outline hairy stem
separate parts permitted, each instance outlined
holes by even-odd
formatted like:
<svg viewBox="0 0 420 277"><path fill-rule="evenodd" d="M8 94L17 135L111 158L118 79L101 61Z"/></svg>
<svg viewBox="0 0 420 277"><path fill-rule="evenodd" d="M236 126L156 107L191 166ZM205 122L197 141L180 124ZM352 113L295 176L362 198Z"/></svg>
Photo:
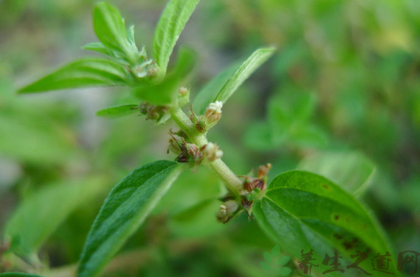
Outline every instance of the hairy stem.
<svg viewBox="0 0 420 277"><path fill-rule="evenodd" d="M200 147L208 143L208 141L205 134L200 134L196 129L194 125L186 114L179 108L177 108L171 112L172 118L175 122L187 135L191 142L195 144ZM242 187L242 183L239 179L221 159L217 159L216 161L204 163L214 171L225 184L227 187L235 196L239 196L239 191Z"/></svg>

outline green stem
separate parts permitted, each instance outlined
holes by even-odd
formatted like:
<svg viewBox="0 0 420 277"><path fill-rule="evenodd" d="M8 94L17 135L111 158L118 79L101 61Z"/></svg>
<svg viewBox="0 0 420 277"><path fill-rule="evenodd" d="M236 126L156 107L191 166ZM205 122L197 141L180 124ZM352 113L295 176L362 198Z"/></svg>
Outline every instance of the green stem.
<svg viewBox="0 0 420 277"><path fill-rule="evenodd" d="M198 132L194 125L186 114L179 108L171 111L172 118L175 122L186 134L191 141L199 147L201 147L208 143L208 141L205 135ZM239 179L221 159L217 159L216 161L204 163L214 171L225 184L230 191L236 196L239 196L239 191L242 187L242 183Z"/></svg>

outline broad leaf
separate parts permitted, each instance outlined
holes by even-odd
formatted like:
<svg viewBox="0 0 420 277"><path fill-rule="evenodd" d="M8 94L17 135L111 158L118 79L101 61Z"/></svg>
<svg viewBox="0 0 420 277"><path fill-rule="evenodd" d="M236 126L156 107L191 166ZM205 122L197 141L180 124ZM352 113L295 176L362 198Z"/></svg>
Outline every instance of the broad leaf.
<svg viewBox="0 0 420 277"><path fill-rule="evenodd" d="M153 45L153 52L154 58L160 69L160 74L164 75L166 72L170 56L177 41L186 24L200 0L172 0L167 5L160 19L156 29Z"/></svg>
<svg viewBox="0 0 420 277"><path fill-rule="evenodd" d="M214 102L214 100L223 87L232 76L238 69L241 63L235 62L228 67L211 80L208 84L201 89L195 98L193 104L194 110L199 114L204 114L205 110L210 103Z"/></svg>
<svg viewBox="0 0 420 277"><path fill-rule="evenodd" d="M280 255L280 248L277 244L276 246L274 246L271 252L271 253L273 257L278 257L276 256Z"/></svg>
<svg viewBox="0 0 420 277"><path fill-rule="evenodd" d="M95 33L100 41L108 48L113 50L124 54L131 63L135 63L137 54L138 56L138 50L134 43L131 43L128 39L127 33L124 20L118 10L118 9L107 3L101 2L96 5L93 14L93 21L94 29ZM132 33L130 34L130 41L131 39ZM131 32L134 30L129 30Z"/></svg>
<svg viewBox="0 0 420 277"><path fill-rule="evenodd" d="M66 218L72 211L80 205L87 202L98 193L101 188L99 180L95 179L68 182L54 185L43 189L23 200L8 222L5 228L5 236L11 238L11 250L20 255L28 256L36 251L49 236Z"/></svg>
<svg viewBox="0 0 420 277"><path fill-rule="evenodd" d="M309 156L302 160L298 166L298 169L309 171L326 177L342 187L349 192L357 196L361 194L367 187L375 172L375 166L366 156L358 152L320 152Z"/></svg>
<svg viewBox="0 0 420 277"><path fill-rule="evenodd" d="M291 258L287 256L282 256L278 258L276 262L276 263L280 265L284 265L289 262Z"/></svg>
<svg viewBox="0 0 420 277"><path fill-rule="evenodd" d="M180 173L180 167L177 163L168 161L158 161L143 166L135 170L125 178L112 189L93 224L85 244L83 252L80 261L79 272L78 277L93 277L97 275L106 264L120 248L128 238L139 226L169 188L172 183Z"/></svg>
<svg viewBox="0 0 420 277"><path fill-rule="evenodd" d="M230 79L226 83L218 94L214 101L219 101L226 102L241 84L259 67L275 52L274 48L262 48L255 51L238 69Z"/></svg>
<svg viewBox="0 0 420 277"><path fill-rule="evenodd" d="M135 104L131 104L129 105L124 105L112 107L98 111L96 114L99 116L104 117L119 117L129 115L135 113L139 113L138 107L140 106Z"/></svg>
<svg viewBox="0 0 420 277"><path fill-rule="evenodd" d="M321 262L325 254L333 255L336 248L347 258L358 250L363 252L368 251L374 255L378 253L385 254L387 250L391 252L383 232L369 212L352 196L335 184L321 176L306 171L291 171L279 175L269 185L264 197L254 205L253 211L258 222L262 228L282 249L295 257L301 257L301 251L308 252L313 249L314 257L317 257L317 263ZM394 273L397 273L394 266Z"/></svg>
<svg viewBox="0 0 420 277"><path fill-rule="evenodd" d="M124 68L118 64L109 60L103 59L83 59L69 64L39 80L19 90L19 93L30 93L75 88L82 88L98 86L115 86L128 84L127 74Z"/></svg>

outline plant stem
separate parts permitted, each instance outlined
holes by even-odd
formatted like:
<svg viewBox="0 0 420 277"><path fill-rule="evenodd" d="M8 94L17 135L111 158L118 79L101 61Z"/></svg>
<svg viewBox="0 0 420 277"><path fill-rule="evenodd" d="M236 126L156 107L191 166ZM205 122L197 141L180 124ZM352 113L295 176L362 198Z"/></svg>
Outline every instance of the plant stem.
<svg viewBox="0 0 420 277"><path fill-rule="evenodd" d="M180 108L171 111L172 118L175 122L188 137L191 141L199 147L205 146L208 142L205 134L199 133L190 119ZM225 163L221 159L217 159L216 161L204 163L214 171L225 184L230 191L237 197L239 196L239 191L242 187L242 183L239 179Z"/></svg>

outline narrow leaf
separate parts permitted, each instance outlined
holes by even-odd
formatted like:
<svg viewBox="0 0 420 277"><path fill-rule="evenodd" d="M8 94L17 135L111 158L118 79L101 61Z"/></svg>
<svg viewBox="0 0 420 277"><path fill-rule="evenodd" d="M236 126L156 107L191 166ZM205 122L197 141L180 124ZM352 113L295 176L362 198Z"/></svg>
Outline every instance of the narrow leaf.
<svg viewBox="0 0 420 277"><path fill-rule="evenodd" d="M238 69L234 74L227 82L216 97L213 102L218 101L226 102L230 97L243 82L259 67L274 53L275 49L273 48L266 48L262 49L259 49L254 52Z"/></svg>
<svg viewBox="0 0 420 277"><path fill-rule="evenodd" d="M112 107L98 111L96 114L98 115L96 116L107 117L119 117L128 115L139 112L138 107L140 105L133 104L129 104L131 105L124 105Z"/></svg>
<svg viewBox="0 0 420 277"><path fill-rule="evenodd" d="M118 52L124 53L129 59L134 59L134 58L138 51L134 43L129 43L125 26L125 22L120 13L116 8L109 4L104 2L96 4L93 14L93 21L94 29L95 33L100 41L108 48Z"/></svg>
<svg viewBox="0 0 420 277"><path fill-rule="evenodd" d="M375 172L375 166L363 153L346 151L347 152L320 152L309 156L302 160L298 166L298 169L309 171L326 177L343 187L347 191L357 196L361 194L367 187Z"/></svg>
<svg viewBox="0 0 420 277"><path fill-rule="evenodd" d="M264 197L255 204L253 211L258 222L264 231L283 249L295 257L301 257L301 251L307 252L313 249L314 256L319 261L328 253L333 254L336 248L347 258L358 250L362 252L367 251L371 253L392 253L383 232L369 212L352 196L335 184L321 176L306 171L291 171L279 175L271 182ZM394 267L393 272L397 274Z"/></svg>
<svg viewBox="0 0 420 277"><path fill-rule="evenodd" d="M48 187L25 199L18 207L5 227L5 236L11 238L11 250L20 255L28 256L36 251L42 244L71 212L80 205L88 201L97 194L101 188L97 179L90 179L79 181L69 182Z"/></svg>
<svg viewBox="0 0 420 277"><path fill-rule="evenodd" d="M125 69L117 63L104 59L83 59L69 64L39 80L19 90L19 93L32 93L64 89L77 88L82 88L98 86L112 86L125 85L127 82L126 76L127 76Z"/></svg>
<svg viewBox="0 0 420 277"><path fill-rule="evenodd" d="M141 86L137 87L132 90L133 95L140 99L144 100L152 104L159 105L167 105L173 103L177 94L179 87L179 82L180 80L178 74L172 73L167 76L161 83L154 85L149 85Z"/></svg>
<svg viewBox="0 0 420 277"><path fill-rule="evenodd" d="M168 63L174 47L180 35L200 0L172 0L167 5L160 19L156 29L153 45L153 54L156 62L160 69L162 75L166 74Z"/></svg>
<svg viewBox="0 0 420 277"><path fill-rule="evenodd" d="M177 163L168 161L159 161L142 166L130 174L112 189L93 224L85 244L83 252L80 261L78 277L93 277L100 273L101 270L120 248L128 238L139 226L169 188L180 172L180 168Z"/></svg>
<svg viewBox="0 0 420 277"><path fill-rule="evenodd" d="M238 69L240 65L240 62L235 62L228 67L211 80L208 84L201 89L197 95L194 100L193 105L195 111L200 114L204 114L205 110L211 102L214 102L214 100L223 87L232 76Z"/></svg>
<svg viewBox="0 0 420 277"><path fill-rule="evenodd" d="M183 79L188 76L188 75L193 69L196 63L197 59L197 54L193 50L186 48L182 47L179 51L177 62L174 72L178 75L180 79Z"/></svg>
<svg viewBox="0 0 420 277"><path fill-rule="evenodd" d="M93 43L89 43L82 47L83 48L81 49L94 51L100 53L104 55L113 57L113 55L112 51L108 49L108 48L103 45L103 43L97 42L91 42Z"/></svg>

